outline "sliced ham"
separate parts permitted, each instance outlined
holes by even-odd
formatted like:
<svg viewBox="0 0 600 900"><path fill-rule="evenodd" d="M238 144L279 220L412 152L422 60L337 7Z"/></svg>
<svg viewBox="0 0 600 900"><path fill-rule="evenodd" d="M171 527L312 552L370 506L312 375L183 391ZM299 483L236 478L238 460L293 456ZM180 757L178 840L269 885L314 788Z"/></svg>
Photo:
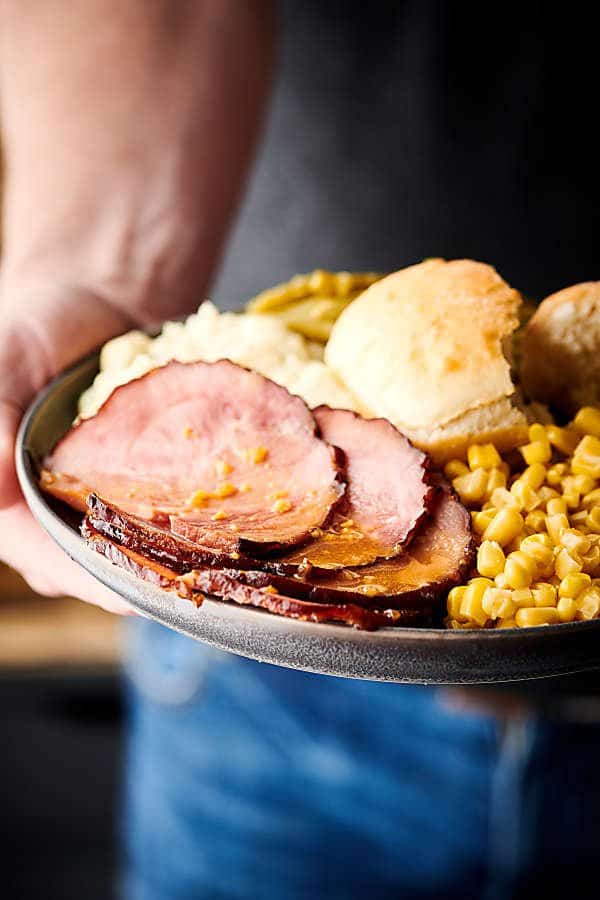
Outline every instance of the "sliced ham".
<svg viewBox="0 0 600 900"><path fill-rule="evenodd" d="M472 563L474 548L468 513L445 483L441 483L438 476L435 504L430 519L405 551L398 557L370 565L329 572L310 569L300 575L296 569L286 567L286 557L274 560L259 560L241 556L235 564L237 581L261 589L272 587L289 596L321 603L351 603L369 607L428 609L445 595L448 589L462 580ZM108 538L133 551L141 553L160 563L164 563L180 574L195 568L232 568L230 558L218 556L181 539L158 527L135 521L130 517L110 508L98 498L91 498L89 517L95 529Z"/></svg>
<svg viewBox="0 0 600 900"><path fill-rule="evenodd" d="M322 406L313 411L324 440L342 450L345 458L347 487L345 495L335 512L329 527L316 531L312 542L302 549L286 554L285 564L311 565L321 570L327 570L366 565L378 559L387 559L397 556L410 541L427 514L436 494L427 470L427 457L385 419L365 419L353 412Z"/></svg>
<svg viewBox="0 0 600 900"><path fill-rule="evenodd" d="M193 571L183 576L179 576L167 567L150 560L107 539L86 524L84 531L88 544L112 562L129 572L164 589L176 591L182 596L192 599L199 606L206 595L222 600L264 609L272 613L290 618L315 622L338 622L367 630L374 630L381 627L425 623L430 619L431 610L392 610L368 609L351 603L337 604L314 603L282 595L272 587L259 588L241 583L236 577L236 573L227 570L207 568Z"/></svg>
<svg viewBox="0 0 600 900"><path fill-rule="evenodd" d="M443 484L439 490L439 498L430 520L405 551L397 558L379 561L367 567L351 568L323 577L310 573L304 583L304 597L322 602L343 602L347 599L375 606L420 606L433 603L445 595L452 586L461 582L473 562L474 546L469 514L447 485Z"/></svg>
<svg viewBox="0 0 600 900"><path fill-rule="evenodd" d="M158 563L165 565L178 574L182 574L194 568L205 566L227 567L232 564L232 554L215 552L214 548L201 546L173 533L168 525L163 526L142 520L106 503L103 499L92 493L88 499L87 521L98 533L132 551L141 554ZM255 568L258 563L255 559L238 553L234 555L236 566Z"/></svg>
<svg viewBox="0 0 600 900"><path fill-rule="evenodd" d="M179 568L191 568L199 564L220 566L235 562L236 567L265 569L275 574L292 575L305 573L312 569L318 574L349 567L367 565L375 560L396 557L415 534L435 500L435 488L432 484L425 454L413 447L408 440L386 421L380 419L366 420L352 412L320 407L314 413L323 438L343 451L345 459L346 493L336 508L330 526L312 531L313 539L303 546L273 560L244 562L238 550L233 556L228 545L218 546L214 540L207 541L202 529L186 520L172 520L169 528L148 527L142 520L127 516L124 510L111 509L101 498L91 497L90 514L98 519L96 527L109 538L115 538L114 528L122 530L125 536L118 541L159 561L169 552L169 564Z"/></svg>
<svg viewBox="0 0 600 900"><path fill-rule="evenodd" d="M215 569L203 569L192 571L178 580L193 590L208 594L243 605L251 605L285 617L315 622L340 622L367 630L374 630L381 627L426 624L431 620L431 608L421 609L393 609L367 608L350 602L330 604L303 600L281 594L272 585L264 588L259 588L240 582L235 571Z"/></svg>
<svg viewBox="0 0 600 900"><path fill-rule="evenodd" d="M136 553L109 540L95 530L87 518L85 518L81 527L81 532L87 544L116 565L133 575L164 590L178 590L177 574L166 565L147 559L141 554ZM187 598L191 598L192 590L183 583L180 593ZM195 601L200 605L202 597Z"/></svg>
<svg viewBox="0 0 600 900"><path fill-rule="evenodd" d="M225 360L214 363L170 364L116 389L95 417L76 424L45 459L40 482L45 491L84 511L89 493L96 492L112 505L143 520L169 526L176 533L220 554L251 552L258 555L305 542L314 530L327 524L344 490L336 451L318 436L313 415L302 400L262 376Z"/></svg>

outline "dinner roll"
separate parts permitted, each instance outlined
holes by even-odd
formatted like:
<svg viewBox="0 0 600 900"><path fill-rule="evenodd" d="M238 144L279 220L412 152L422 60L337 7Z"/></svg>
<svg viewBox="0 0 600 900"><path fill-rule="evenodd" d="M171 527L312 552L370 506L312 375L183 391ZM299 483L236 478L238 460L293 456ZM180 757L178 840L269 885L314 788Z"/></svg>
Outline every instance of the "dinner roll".
<svg viewBox="0 0 600 900"><path fill-rule="evenodd" d="M544 402L571 417L581 406L600 404L600 282L587 282L568 287L548 297L541 303L525 329L521 341L521 379L524 390L530 398Z"/></svg>
<svg viewBox="0 0 600 900"><path fill-rule="evenodd" d="M465 452L467 445L475 440L491 440L505 449L527 438L525 414L510 402L515 389L503 347L519 323L520 295L506 283L492 267L475 261L431 259L393 274L372 285L344 311L335 325L325 351L325 360L369 412L387 418L438 461Z"/></svg>

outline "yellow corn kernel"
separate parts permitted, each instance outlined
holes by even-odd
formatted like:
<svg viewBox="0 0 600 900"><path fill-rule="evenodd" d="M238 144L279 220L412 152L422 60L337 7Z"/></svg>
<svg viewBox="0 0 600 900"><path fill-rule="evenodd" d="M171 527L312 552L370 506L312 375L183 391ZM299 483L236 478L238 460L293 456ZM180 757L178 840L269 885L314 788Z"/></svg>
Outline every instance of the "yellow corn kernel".
<svg viewBox="0 0 600 900"><path fill-rule="evenodd" d="M562 581L567 575L575 573L581 572L583 567L581 560L574 555L570 554L565 548L559 550L555 560L555 571L558 578Z"/></svg>
<svg viewBox="0 0 600 900"><path fill-rule="evenodd" d="M546 528L549 535L554 544L559 545L562 532L570 527L569 519L563 512L558 514L550 515L546 515Z"/></svg>
<svg viewBox="0 0 600 900"><path fill-rule="evenodd" d="M600 438L587 434L581 440L577 446L571 461L571 471L576 475L588 475L594 478L600 478Z"/></svg>
<svg viewBox="0 0 600 900"><path fill-rule="evenodd" d="M467 586L461 585L455 587L450 590L447 599L447 609L448 615L451 619L460 620L460 608Z"/></svg>
<svg viewBox="0 0 600 900"><path fill-rule="evenodd" d="M227 514L223 509L219 509L211 517L213 521L221 521L226 519L227 518Z"/></svg>
<svg viewBox="0 0 600 900"><path fill-rule="evenodd" d="M477 568L480 575L491 578L493 578L504 570L506 559L504 552L499 544L495 541L484 540L479 547L477 557Z"/></svg>
<svg viewBox="0 0 600 900"><path fill-rule="evenodd" d="M292 508L292 503L288 499L279 499L275 500L271 507L271 511L277 514L283 514L290 511Z"/></svg>
<svg viewBox="0 0 600 900"><path fill-rule="evenodd" d="M579 476L568 474L562 479L560 486L564 495L565 490L568 492L576 489L575 484L575 478Z"/></svg>
<svg viewBox="0 0 600 900"><path fill-rule="evenodd" d="M552 455L551 445L548 441L543 441L537 440L518 448L528 466L534 463L546 463L550 462Z"/></svg>
<svg viewBox="0 0 600 900"><path fill-rule="evenodd" d="M581 494L586 495L593 491L597 486L597 480L588 475L575 475L573 479L574 486Z"/></svg>
<svg viewBox="0 0 600 900"><path fill-rule="evenodd" d="M532 583L534 572L534 567L531 560L526 554L521 551L516 551L509 554L506 560L504 571L508 586L514 589L527 588Z"/></svg>
<svg viewBox="0 0 600 900"><path fill-rule="evenodd" d="M555 586L547 582L537 582L531 586L531 589L534 600L535 606L540 607L548 607L555 606L557 601L557 592Z"/></svg>
<svg viewBox="0 0 600 900"><path fill-rule="evenodd" d="M484 540L496 541L503 547L508 544L522 532L524 523L523 519L519 512L509 506L505 506L497 511L494 517L486 529L483 535Z"/></svg>
<svg viewBox="0 0 600 900"><path fill-rule="evenodd" d="M508 490L504 487L498 487L491 492L491 502L494 507L499 508L507 506L510 506L518 510L520 505L516 497Z"/></svg>
<svg viewBox="0 0 600 900"><path fill-rule="evenodd" d="M496 619L512 618L515 614L516 608L512 598L512 592L509 590L503 590L493 587L487 589L484 594L482 600L482 608L489 618Z"/></svg>
<svg viewBox="0 0 600 900"><path fill-rule="evenodd" d="M472 621L481 626L485 625L488 620L488 616L482 606L482 602L483 596L488 587L493 587L493 582L485 578L475 578L470 580L463 595L460 610L460 615L468 620Z"/></svg>
<svg viewBox="0 0 600 900"><path fill-rule="evenodd" d="M597 488L586 494L585 495L582 500L582 507L589 508L595 506L600 506L600 488Z"/></svg>
<svg viewBox="0 0 600 900"><path fill-rule="evenodd" d="M563 597L558 600L556 607L561 622L569 622L574 620L577 612L577 608L574 600L569 597Z"/></svg>
<svg viewBox="0 0 600 900"><path fill-rule="evenodd" d="M471 513L472 525L475 532L479 535L483 535L483 534L494 517L496 513L496 508L492 507L482 511L472 511Z"/></svg>
<svg viewBox="0 0 600 900"><path fill-rule="evenodd" d="M516 622L514 618L508 618L506 619L502 619L497 623L496 628L513 628L517 627Z"/></svg>
<svg viewBox="0 0 600 900"><path fill-rule="evenodd" d="M594 506L589 512L586 518L586 525L589 530L596 534L600 533L600 506Z"/></svg>
<svg viewBox="0 0 600 900"><path fill-rule="evenodd" d="M549 516L560 514L567 514L567 504L563 497L557 498L548 499L546 506L547 512Z"/></svg>
<svg viewBox="0 0 600 900"><path fill-rule="evenodd" d="M536 534L530 535L520 541L519 550L532 560L532 565L545 572L552 566L554 555L551 541L547 534Z"/></svg>
<svg viewBox="0 0 600 900"><path fill-rule="evenodd" d="M510 493L515 497L520 508L524 509L528 512L539 506L541 501L536 491L519 477L513 484L510 489Z"/></svg>
<svg viewBox="0 0 600 900"><path fill-rule="evenodd" d="M566 463L558 463L549 467L547 470L545 479L549 485L554 486L560 485L563 479L566 475L568 471L568 467Z"/></svg>
<svg viewBox="0 0 600 900"><path fill-rule="evenodd" d="M559 492L556 488L551 487L547 485L543 485L538 492L541 500L543 504L547 503L550 499L557 498L561 496Z"/></svg>
<svg viewBox="0 0 600 900"><path fill-rule="evenodd" d="M536 543L548 548L552 549L553 546L552 541L548 534L544 532L540 532L540 534L530 535L523 539L522 543L524 542L526 546Z"/></svg>
<svg viewBox="0 0 600 900"><path fill-rule="evenodd" d="M535 627L545 625L556 624L560 622L559 613L555 607L537 607L533 608L522 608L518 610L515 616L515 620L518 627L522 628L529 627Z"/></svg>
<svg viewBox="0 0 600 900"><path fill-rule="evenodd" d="M504 472L498 468L494 468L489 471L487 486L487 491L488 495L492 495L493 491L499 488L506 488L507 478Z"/></svg>
<svg viewBox="0 0 600 900"><path fill-rule="evenodd" d="M549 439L544 425L537 423L532 423L528 429L529 442L537 442L548 443Z"/></svg>
<svg viewBox="0 0 600 900"><path fill-rule="evenodd" d="M521 480L529 485L532 489L537 490L542 486L547 476L547 469L540 463L534 463L526 468L521 474L520 479Z"/></svg>
<svg viewBox="0 0 600 900"><path fill-rule="evenodd" d="M585 620L596 618L600 611L600 588L595 585L591 585L576 598L575 603L577 610L577 618L587 619Z"/></svg>
<svg viewBox="0 0 600 900"><path fill-rule="evenodd" d="M576 428L584 434L591 435L600 438L600 409L588 406L580 409L576 415L573 423Z"/></svg>
<svg viewBox="0 0 600 900"><path fill-rule="evenodd" d="M528 513L525 519L525 526L533 532L536 533L545 531L546 525L546 515L542 509L535 509Z"/></svg>
<svg viewBox="0 0 600 900"><path fill-rule="evenodd" d="M567 456L571 456L574 451L580 437L577 431L570 427L562 428L555 425L546 425L546 434L551 444L562 453Z"/></svg>
<svg viewBox="0 0 600 900"><path fill-rule="evenodd" d="M529 588L521 588L512 591L512 598L513 602L517 608L531 608L535 606L535 599L532 590Z"/></svg>
<svg viewBox="0 0 600 900"><path fill-rule="evenodd" d="M493 444L489 443L484 445L474 444L469 446L467 452L467 456L470 469L473 471L479 468L492 469L500 465L502 460L498 452Z"/></svg>
<svg viewBox="0 0 600 900"><path fill-rule="evenodd" d="M483 500L486 494L488 473L484 468L479 468L467 474L459 476L453 479L452 484L459 496L462 502L467 505L473 505Z"/></svg>
<svg viewBox="0 0 600 900"><path fill-rule="evenodd" d="M565 500L568 510L575 510L579 507L580 503L581 496L579 492L575 490L563 490L563 499Z"/></svg>
<svg viewBox="0 0 600 900"><path fill-rule="evenodd" d="M591 577L583 572L576 572L566 576L561 580L558 591L560 597L568 597L575 599L586 589L591 586Z"/></svg>
<svg viewBox="0 0 600 900"><path fill-rule="evenodd" d="M506 589L510 589L505 576L503 572L495 577L494 581L496 587L503 590Z"/></svg>
<svg viewBox="0 0 600 900"><path fill-rule="evenodd" d="M591 544L590 538L579 530L570 528L563 531L560 538L560 544L570 552L581 555L587 553L590 548Z"/></svg>
<svg viewBox="0 0 600 900"><path fill-rule="evenodd" d="M469 474L469 468L462 460L456 459L448 461L444 467L444 474L450 481L459 476Z"/></svg>

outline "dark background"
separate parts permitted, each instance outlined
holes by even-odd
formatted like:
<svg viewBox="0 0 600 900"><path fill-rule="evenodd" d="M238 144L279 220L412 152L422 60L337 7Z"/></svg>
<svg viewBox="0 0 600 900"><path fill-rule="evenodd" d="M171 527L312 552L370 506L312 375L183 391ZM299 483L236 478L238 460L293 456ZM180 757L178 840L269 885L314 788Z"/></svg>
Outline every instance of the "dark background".
<svg viewBox="0 0 600 900"><path fill-rule="evenodd" d="M9 900L36 898L55 900L108 900L113 895L117 859L115 827L121 746L121 716L118 674L111 672L54 671L32 673L16 672L0 674L0 707L2 719L0 754L0 867L2 882L1 896Z"/></svg>

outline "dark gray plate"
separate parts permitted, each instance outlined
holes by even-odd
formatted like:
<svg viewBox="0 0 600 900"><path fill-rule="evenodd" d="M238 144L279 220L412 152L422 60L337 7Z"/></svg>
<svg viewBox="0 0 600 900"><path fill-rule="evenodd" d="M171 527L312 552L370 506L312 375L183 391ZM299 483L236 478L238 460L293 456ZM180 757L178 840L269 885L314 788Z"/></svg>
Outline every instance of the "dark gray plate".
<svg viewBox="0 0 600 900"><path fill-rule="evenodd" d="M88 548L78 533L50 507L36 485L34 462L46 453L69 427L75 414L77 397L91 382L97 371L97 357L92 357L73 367L50 384L31 406L22 423L17 444L17 469L22 489L34 516L68 555L147 616L196 639L257 660L330 675L398 682L461 684L504 682L581 672L600 667L600 620L528 629L454 631L406 628L364 632L343 626L306 623L282 618L254 609L208 599L201 608L130 576Z"/></svg>

